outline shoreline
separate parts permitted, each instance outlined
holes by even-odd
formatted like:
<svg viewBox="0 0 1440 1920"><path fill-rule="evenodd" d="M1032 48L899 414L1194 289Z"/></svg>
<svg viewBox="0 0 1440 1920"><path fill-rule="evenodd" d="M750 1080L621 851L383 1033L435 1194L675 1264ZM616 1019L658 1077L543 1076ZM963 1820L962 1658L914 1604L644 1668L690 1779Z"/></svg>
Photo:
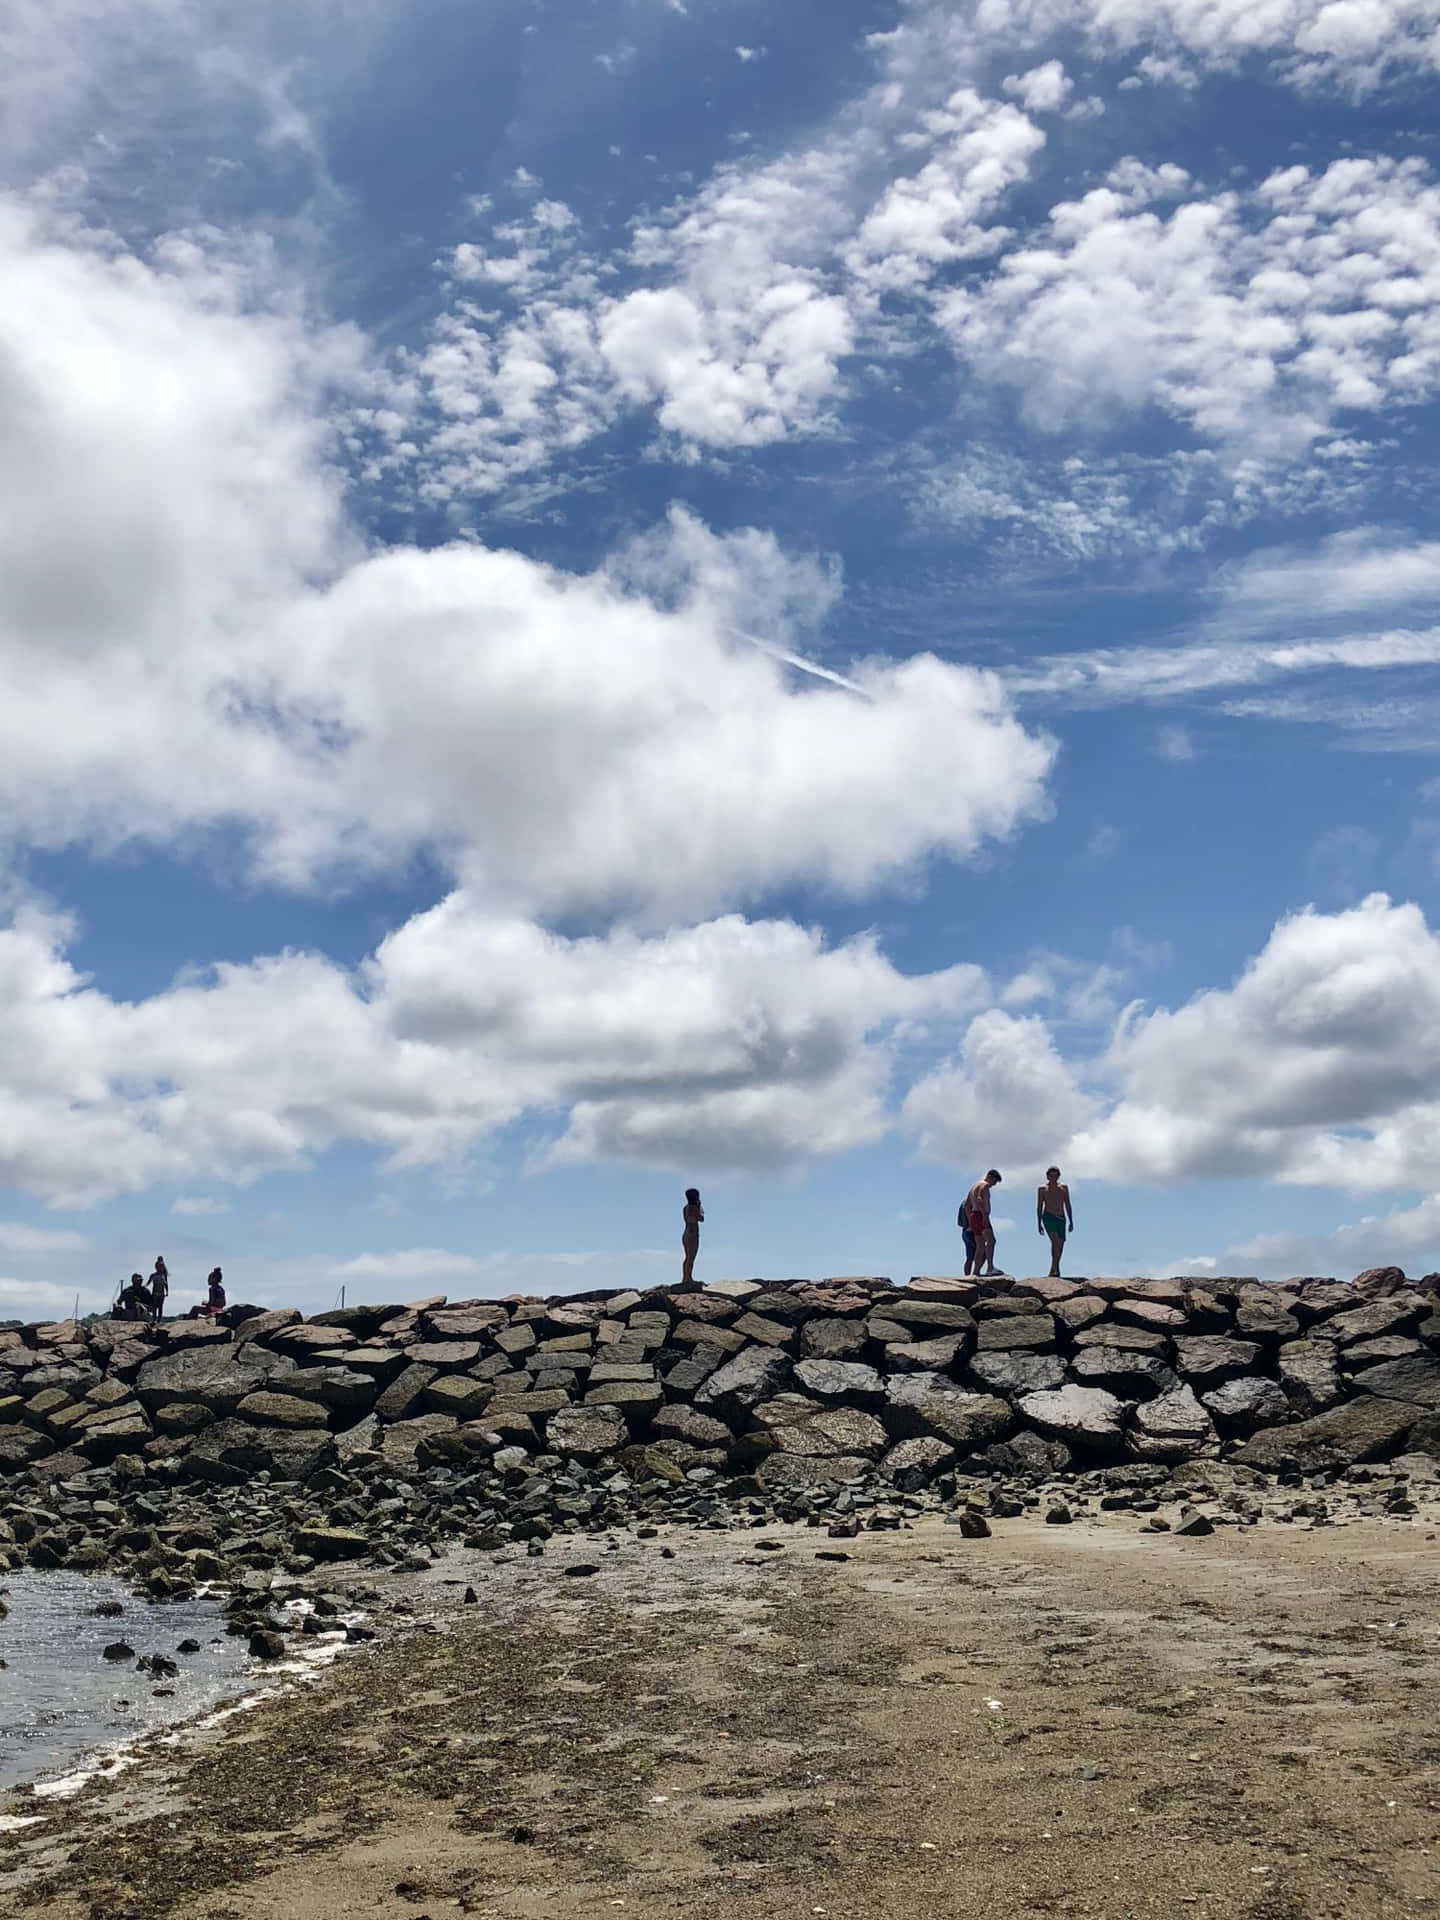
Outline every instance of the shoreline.
<svg viewBox="0 0 1440 1920"><path fill-rule="evenodd" d="M459 1547L411 1585L412 1615L321 1674L216 1727L188 1727L115 1780L95 1780L35 1828L0 1840L0 1897L36 1920L339 1920L354 1913L570 1916L603 1908L678 1918L724 1908L760 1919L819 1908L856 1919L940 1911L1250 1919L1388 1915L1440 1897L1440 1813L1429 1759L1440 1702L1437 1517L1225 1528L1203 1537L1148 1533L1140 1516L1095 1511L1062 1528L1028 1516L971 1539L936 1516L837 1543L795 1524L724 1533L662 1528L653 1539L569 1540L501 1560Z"/></svg>

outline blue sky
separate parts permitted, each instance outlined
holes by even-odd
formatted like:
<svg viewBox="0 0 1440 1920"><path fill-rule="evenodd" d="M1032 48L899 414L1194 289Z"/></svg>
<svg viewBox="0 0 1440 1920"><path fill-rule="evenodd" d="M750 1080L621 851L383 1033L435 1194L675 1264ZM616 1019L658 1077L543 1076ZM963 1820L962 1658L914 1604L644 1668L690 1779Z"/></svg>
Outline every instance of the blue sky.
<svg viewBox="0 0 1440 1920"><path fill-rule="evenodd" d="M958 1195L991 1162L1003 1167L1001 1261L1034 1269L1033 1182L1057 1158L1076 1189L1075 1272L1322 1273L1440 1265L1440 776L1440 536L1432 501L1440 371L1440 6L1433 0L1287 0L1232 13L1196 0L747 5L718 0L228 7L206 0L19 0L0 32L0 1315L92 1306L164 1250L182 1298L220 1260L237 1296L269 1302L653 1282L675 1268L681 1189L706 1192L705 1274L955 1271Z"/></svg>

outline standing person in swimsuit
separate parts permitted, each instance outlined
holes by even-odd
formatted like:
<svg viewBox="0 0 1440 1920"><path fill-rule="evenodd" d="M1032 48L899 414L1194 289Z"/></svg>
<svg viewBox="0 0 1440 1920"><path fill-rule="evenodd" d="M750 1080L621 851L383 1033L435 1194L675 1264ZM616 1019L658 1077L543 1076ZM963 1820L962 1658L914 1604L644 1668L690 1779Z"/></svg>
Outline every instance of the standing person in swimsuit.
<svg viewBox="0 0 1440 1920"><path fill-rule="evenodd" d="M693 1266L699 1250L700 1226L705 1217L698 1188L686 1189L683 1217L682 1249L684 1254L682 1273L682 1285L688 1286L693 1284Z"/></svg>
<svg viewBox="0 0 1440 1920"><path fill-rule="evenodd" d="M991 1221L991 1189L1002 1182L1002 1174L993 1168L969 1190L965 1204L965 1208L976 1244L973 1271L976 1276L986 1273L993 1276L996 1271L994 1264L995 1239Z"/></svg>
<svg viewBox="0 0 1440 1920"><path fill-rule="evenodd" d="M169 1289L168 1269L163 1256L156 1256L154 1267L149 1283L151 1317L156 1325L163 1319Z"/></svg>
<svg viewBox="0 0 1440 1920"><path fill-rule="evenodd" d="M1046 1171L1046 1184L1037 1189L1037 1225L1041 1234L1050 1238L1052 1261L1049 1277L1060 1277L1061 1258L1067 1234L1074 1231L1073 1211L1068 1186L1060 1182L1060 1168L1052 1166Z"/></svg>

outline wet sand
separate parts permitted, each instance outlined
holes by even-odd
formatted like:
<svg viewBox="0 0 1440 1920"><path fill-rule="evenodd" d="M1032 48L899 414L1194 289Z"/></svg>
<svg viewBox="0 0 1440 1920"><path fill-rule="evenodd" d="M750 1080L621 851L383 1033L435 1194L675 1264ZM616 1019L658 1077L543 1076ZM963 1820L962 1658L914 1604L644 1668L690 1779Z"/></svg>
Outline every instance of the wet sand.
<svg viewBox="0 0 1440 1920"><path fill-rule="evenodd" d="M344 1659L315 1687L260 1708L51 1812L44 1825L0 1841L0 1910L48 1920L441 1920L441 1916L792 1916L1195 1916L1197 1920L1354 1920L1440 1911L1440 1550L1433 1525L1382 1519L1338 1527L1265 1526L1192 1538L1142 1533L1133 1514L1063 1526L1011 1520L978 1542L939 1522L840 1542L800 1527L758 1535L666 1533L650 1541L570 1542L507 1564L457 1553L412 1589L427 1624Z"/></svg>

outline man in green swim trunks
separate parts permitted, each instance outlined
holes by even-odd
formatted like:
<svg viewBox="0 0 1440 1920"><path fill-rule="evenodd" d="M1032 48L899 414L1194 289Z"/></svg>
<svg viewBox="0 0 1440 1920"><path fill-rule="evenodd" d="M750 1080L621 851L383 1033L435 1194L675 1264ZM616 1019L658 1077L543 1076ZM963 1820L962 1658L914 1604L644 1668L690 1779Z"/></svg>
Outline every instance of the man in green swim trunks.
<svg viewBox="0 0 1440 1920"><path fill-rule="evenodd" d="M1037 1190L1037 1226L1042 1235L1048 1236L1051 1244L1052 1260L1049 1277L1060 1277L1061 1257L1068 1231L1074 1232L1073 1212L1068 1186L1060 1182L1060 1168L1052 1166L1046 1171L1046 1183Z"/></svg>

